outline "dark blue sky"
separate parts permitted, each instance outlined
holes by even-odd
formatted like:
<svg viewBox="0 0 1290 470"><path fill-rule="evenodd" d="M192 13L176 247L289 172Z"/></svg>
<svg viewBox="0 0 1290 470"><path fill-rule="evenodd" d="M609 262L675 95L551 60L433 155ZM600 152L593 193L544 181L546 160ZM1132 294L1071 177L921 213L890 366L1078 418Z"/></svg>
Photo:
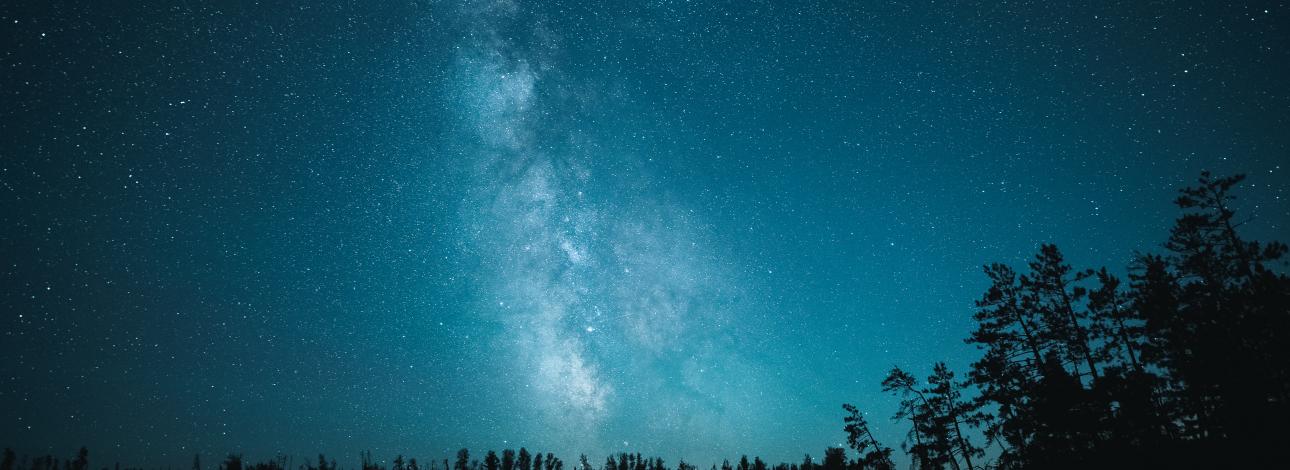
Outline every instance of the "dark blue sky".
<svg viewBox="0 0 1290 470"><path fill-rule="evenodd" d="M964 344L987 262L1023 263L1044 242L1058 243L1077 266L1123 268L1135 250L1157 251L1175 214L1170 200L1203 169L1250 175L1240 195L1251 239L1282 238L1290 217L1290 122L1290 24L1284 2L585 2L476 2L330 4L0 4L0 342L0 443L28 454L90 446L93 464L187 465L193 455L243 451L253 458L327 452L352 465L361 449L440 460L461 447L553 451L568 460L622 450L708 464L747 453L778 463L843 442L840 403L860 405L883 441L897 447L906 427L888 421L896 405L877 385L893 364L924 376L941 359L963 374L977 353Z"/></svg>

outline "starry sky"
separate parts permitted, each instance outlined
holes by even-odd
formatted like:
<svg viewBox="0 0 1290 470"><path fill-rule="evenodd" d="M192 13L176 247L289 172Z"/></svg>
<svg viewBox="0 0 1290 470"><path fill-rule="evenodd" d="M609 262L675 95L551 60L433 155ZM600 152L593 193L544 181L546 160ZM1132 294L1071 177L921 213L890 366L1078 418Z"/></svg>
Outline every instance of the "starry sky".
<svg viewBox="0 0 1290 470"><path fill-rule="evenodd" d="M1044 242L1058 243L1076 266L1123 268L1135 250L1158 251L1175 216L1171 198L1202 170L1250 175L1240 194L1250 239L1282 238L1289 223L1290 11L1283 2L565 1L418 1L414 2L4 2L0 16L0 444L31 454L90 447L92 464L188 465L194 452L211 462L230 450L255 458L325 452L355 466L359 450L441 460L457 450L520 447L601 462L606 452L629 451L706 465L743 454L790 462L843 442L841 402L864 408L879 438L897 449L906 427L890 422L896 399L881 394L878 383L893 364L924 377L942 359L962 374L978 353L964 342L989 261L1022 264Z"/></svg>

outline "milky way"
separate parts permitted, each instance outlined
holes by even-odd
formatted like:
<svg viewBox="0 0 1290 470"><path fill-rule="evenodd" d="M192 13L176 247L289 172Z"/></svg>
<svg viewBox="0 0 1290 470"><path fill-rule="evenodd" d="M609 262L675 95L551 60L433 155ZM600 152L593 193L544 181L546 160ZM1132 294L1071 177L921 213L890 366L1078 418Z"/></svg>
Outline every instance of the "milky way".
<svg viewBox="0 0 1290 470"><path fill-rule="evenodd" d="M701 218L684 205L658 197L658 184L638 175L619 175L614 170L648 157L613 152L571 131L561 121L578 120L578 114L553 116L552 110L578 109L602 92L594 84L578 86L548 58L560 54L561 39L543 27L542 19L509 3L472 5L464 20L470 23L471 38L462 45L455 64L463 133L474 189L460 213L488 268L478 294L496 303L480 307L506 326L492 339L517 370L535 371L522 378L521 400L531 400L545 411L543 427L556 432L577 448L612 449L625 440L645 440L652 449L686 449L692 446L672 430L701 428L710 437L704 445L736 446L738 439L720 430L752 429L760 424L741 408L763 406L766 399L732 392L731 387L760 388L756 365L743 356L735 341L756 305L709 248L712 234L705 234ZM641 427L619 436L603 429L627 429ZM660 403L659 407L641 408L640 403Z"/></svg>
<svg viewBox="0 0 1290 470"><path fill-rule="evenodd" d="M1203 170L1249 176L1238 191L1243 237L1282 240L1290 221L1290 93L1289 10L1274 2L882 2L464 1L334 3L0 2L0 446L65 457L88 445L93 466L187 467L196 453L209 465L229 451L253 459L326 453L352 469L362 449L387 462L399 453L428 461L517 447L600 463L607 452L635 452L707 466L744 453L783 463L844 443L841 403L865 409L878 440L898 449L907 429L891 420L899 402L879 385L893 365L922 377L940 360L962 375L979 352L965 342L990 261L1022 266L1042 243L1057 243L1076 268L1105 266L1120 274L1136 251L1158 252L1177 213L1171 199Z"/></svg>

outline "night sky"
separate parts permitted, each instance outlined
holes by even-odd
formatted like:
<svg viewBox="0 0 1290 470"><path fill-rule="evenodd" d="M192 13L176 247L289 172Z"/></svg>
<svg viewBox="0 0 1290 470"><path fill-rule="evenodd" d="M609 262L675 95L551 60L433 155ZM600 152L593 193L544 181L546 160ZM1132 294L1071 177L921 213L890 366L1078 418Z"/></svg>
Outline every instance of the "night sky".
<svg viewBox="0 0 1290 470"><path fill-rule="evenodd" d="M230 450L254 459L325 452L352 467L363 448L386 461L398 453L438 461L462 447L551 451L572 463L583 451L598 465L607 451L629 451L706 465L746 453L779 463L844 442L841 403L860 405L884 443L897 448L907 426L889 421L897 401L878 385L893 364L924 377L942 359L963 375L978 353L964 342L989 261L1023 264L1043 242L1057 243L1075 266L1123 269L1135 250L1158 251L1176 214L1171 199L1203 170L1250 175L1238 193L1249 239L1284 239L1290 216L1290 11L1283 2L492 2L359 2L343 5L224 2L19 2L0 3L0 446L67 457L86 444L93 465L188 466L195 452L211 465Z"/></svg>

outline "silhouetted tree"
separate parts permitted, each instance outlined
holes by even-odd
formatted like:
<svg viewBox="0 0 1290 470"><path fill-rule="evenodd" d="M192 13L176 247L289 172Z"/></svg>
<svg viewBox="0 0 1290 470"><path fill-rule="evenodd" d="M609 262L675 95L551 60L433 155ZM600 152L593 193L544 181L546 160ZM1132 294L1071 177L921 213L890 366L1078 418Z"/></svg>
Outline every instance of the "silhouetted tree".
<svg viewBox="0 0 1290 470"><path fill-rule="evenodd" d="M1100 362L1105 362L1103 378L1094 392L1113 405L1103 430L1110 435L1109 442L1120 450L1114 452L1123 454L1136 447L1157 447L1160 440L1174 433L1162 400L1157 391L1160 380L1145 364L1149 356L1144 353L1149 343L1144 327L1145 323L1130 294L1121 290L1121 281L1102 267L1095 275L1099 285L1089 293L1088 309L1093 320L1090 332L1102 342L1097 354Z"/></svg>
<svg viewBox="0 0 1290 470"><path fill-rule="evenodd" d="M531 470L531 461L532 457L526 448L522 447L519 451L517 460L516 464L519 470Z"/></svg>
<svg viewBox="0 0 1290 470"><path fill-rule="evenodd" d="M822 467L823 470L846 470L847 460L845 454L845 449L840 447L829 447L826 449L824 461Z"/></svg>
<svg viewBox="0 0 1290 470"><path fill-rule="evenodd" d="M930 387L927 391L928 405L933 418L941 422L948 436L950 453L955 453L963 458L969 470L975 468L972 458L984 454L983 449L974 446L961 429L965 426L979 426L984 419L977 403L963 400L961 391L965 385L954 381L954 375L942 361L934 364L933 373L927 381Z"/></svg>
<svg viewBox="0 0 1290 470"><path fill-rule="evenodd" d="M914 459L915 463L921 468L942 468L948 459L945 450L949 445L943 442L948 439L947 432L934 420L924 391L916 387L917 381L914 376L894 366L882 383L882 391L893 393L901 399L897 413L893 416L893 420L909 420L911 424L910 432L902 446Z"/></svg>
<svg viewBox="0 0 1290 470"><path fill-rule="evenodd" d="M1062 358L1073 365L1081 361L1088 367L1088 375L1093 379L1099 377L1098 369L1090 344L1088 330L1085 325L1088 314L1077 306L1087 292L1085 288L1074 285L1092 275L1091 271L1081 271L1073 273L1059 249L1053 244L1043 244L1035 259L1028 264L1032 271L1020 280L1024 290L1023 307L1037 312L1043 321L1044 333L1056 344L1061 345ZM1082 375L1076 366L1075 375Z"/></svg>
<svg viewBox="0 0 1290 470"><path fill-rule="evenodd" d="M454 470L470 470L470 462L469 451L465 448L461 448L457 453L456 461L455 463Z"/></svg>
<svg viewBox="0 0 1290 470"><path fill-rule="evenodd" d="M849 414L844 417L844 430L848 435L848 445L857 452L859 465L863 468L869 468L885 470L891 470L894 466L890 457L892 449L880 445L870 430L867 422L861 413L855 406L848 404L842 404L843 409Z"/></svg>
<svg viewBox="0 0 1290 470"><path fill-rule="evenodd" d="M1125 307L1130 303L1126 294L1120 290L1121 281L1104 267L1095 273L1099 286L1088 294L1088 309L1092 318L1090 329L1093 336L1102 341L1102 348L1096 355L1101 363L1118 359L1125 367L1120 367L1140 373L1144 371L1140 358L1141 348L1142 328Z"/></svg>
<svg viewBox="0 0 1290 470"><path fill-rule="evenodd" d="M969 376L980 392L978 402L998 407L998 419L985 423L986 438L993 442L1007 441L1008 445L1000 459L1005 462L1026 448L1034 432L1026 423L1030 421L1031 409L1029 395L1038 379L1040 365L1043 361L1043 352L1050 344L1040 333L1040 320L1035 312L1023 308L1022 291L1015 272L1006 265L995 263L985 267L984 271L991 283L983 297L975 303L978 309L974 317L979 326L966 341L985 350L983 357L974 363Z"/></svg>
<svg viewBox="0 0 1290 470"><path fill-rule="evenodd" d="M515 460L516 456L514 451L510 449L504 449L501 458L501 470L514 470L515 464Z"/></svg>
<svg viewBox="0 0 1290 470"><path fill-rule="evenodd" d="M1267 452L1279 444L1278 433L1268 431L1283 427L1290 417L1290 348L1285 347L1290 338L1290 279L1267 266L1283 257L1287 246L1278 242L1263 244L1242 239L1236 230L1244 223L1236 220L1231 190L1243 181L1244 175L1215 178L1207 172L1202 174L1197 186L1184 188L1175 203L1186 212L1175 223L1166 246L1172 254L1167 258L1176 284L1173 311L1164 317L1148 318L1149 335L1161 335L1161 352L1171 374L1171 388L1181 391L1176 396L1189 438L1221 441L1232 447L1228 452L1244 456Z"/></svg>
<svg viewBox="0 0 1290 470"><path fill-rule="evenodd" d="M242 456L239 454L229 454L226 458L221 466L222 470L242 470Z"/></svg>
<svg viewBox="0 0 1290 470"><path fill-rule="evenodd" d="M997 406L997 417L975 412L958 422L984 426L987 439L992 442L1006 441L1009 445L1002 452L1000 463L1005 466L1032 466L1040 463L1069 462L1102 438L1095 422L1108 412L1108 401L1084 389L1080 369L1081 364L1086 368L1090 384L1097 384L1100 372L1088 324L1091 320L1083 302L1088 290L1075 284L1093 275L1091 271L1072 272L1057 247L1045 244L1030 265L1030 274L1018 277L1008 266L993 264L985 269L992 285L977 305L978 328L967 341L983 347L986 353L975 363L969 376L981 392L971 407ZM958 454L964 452L961 446L952 446ZM927 432L941 432L939 428L931 427Z"/></svg>

